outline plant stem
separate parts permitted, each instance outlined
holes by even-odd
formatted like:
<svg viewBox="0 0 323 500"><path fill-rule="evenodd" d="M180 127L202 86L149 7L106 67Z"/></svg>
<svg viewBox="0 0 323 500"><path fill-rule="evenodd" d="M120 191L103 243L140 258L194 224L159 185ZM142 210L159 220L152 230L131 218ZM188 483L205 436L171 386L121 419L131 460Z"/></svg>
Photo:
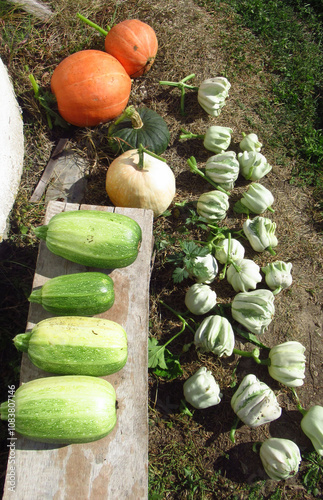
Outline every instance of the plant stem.
<svg viewBox="0 0 323 500"><path fill-rule="evenodd" d="M221 280L225 278L228 265L229 265L234 262L233 261L230 256L231 252L232 243L231 242L231 234L229 231L228 236L228 245L227 260L224 265L223 269L219 277Z"/></svg>
<svg viewBox="0 0 323 500"><path fill-rule="evenodd" d="M244 239L244 240L248 241L248 240L245 234L244 233L243 229L242 229L238 231L233 232L235 233L234 234L238 239L239 237Z"/></svg>
<svg viewBox="0 0 323 500"><path fill-rule="evenodd" d="M160 303L164 306L180 319L180 320L183 324L184 330L186 326L193 334L195 334L195 332L194 330L182 316L181 314L176 311L168 305L161 300L160 299ZM177 334L176 335L177 337Z"/></svg>
<svg viewBox="0 0 323 500"><path fill-rule="evenodd" d="M276 254L276 253L272 248L271 246L270 246L265 249L273 256L277 255Z"/></svg>
<svg viewBox="0 0 323 500"><path fill-rule="evenodd" d="M258 347L268 350L271 348L265 345L256 338L256 336L250 333L244 331L239 328L239 326L235 325L234 326L234 331L239 335L248 341L252 343Z"/></svg>
<svg viewBox="0 0 323 500"><path fill-rule="evenodd" d="M258 447L259 448L261 446L262 442L254 442L252 448L253 452L258 453L259 453Z"/></svg>
<svg viewBox="0 0 323 500"><path fill-rule="evenodd" d="M205 135L203 134L195 134L191 132L184 130L186 129L181 128L181 130L183 133L184 134L180 135L180 139L204 139Z"/></svg>
<svg viewBox="0 0 323 500"><path fill-rule="evenodd" d="M164 349L176 338L181 334L182 334L185 329L186 326L183 322L181 330L175 334L172 338L167 341L163 346Z"/></svg>
<svg viewBox="0 0 323 500"><path fill-rule="evenodd" d="M37 99L39 103L44 109L46 113L47 122L50 129L52 130L53 128L52 118L51 117L55 118L55 123L59 125L64 128L66 128L70 125L58 114L52 110L47 102L46 97L41 95L40 88L32 74L29 74L29 79L32 85L35 99Z"/></svg>
<svg viewBox="0 0 323 500"><path fill-rule="evenodd" d="M101 35L106 36L110 30L112 28L108 27L108 31L105 30L79 13L77 13L77 15L83 22L97 30Z"/></svg>
<svg viewBox="0 0 323 500"><path fill-rule="evenodd" d="M236 272L239 273L241 272L241 267L237 265L237 264L233 259L229 259L228 262L229 264L233 266Z"/></svg>
<svg viewBox="0 0 323 500"><path fill-rule="evenodd" d="M228 236L228 255L227 260L225 264L224 269L222 273L222 275L224 271L224 277L226 272L227 266L232 265L236 271L237 272L239 273L241 271L241 267L237 265L234 259L233 260L231 256L232 242L231 234L229 231Z"/></svg>
<svg viewBox="0 0 323 500"><path fill-rule="evenodd" d="M50 129L51 131L53 128L52 122L50 114L53 113L44 101L40 94L39 87L33 75L29 73L29 79L32 85L35 97L43 107L44 108L46 112L47 122Z"/></svg>
<svg viewBox="0 0 323 500"><path fill-rule="evenodd" d="M238 416L236 416L230 431L230 438L231 442L235 444L235 433L237 429L238 425L240 421L240 420Z"/></svg>
<svg viewBox="0 0 323 500"><path fill-rule="evenodd" d="M291 387L291 390L295 398L298 410L300 411L302 415L305 415L307 412L301 405L299 398L295 390L295 388Z"/></svg>
<svg viewBox="0 0 323 500"><path fill-rule="evenodd" d="M186 81L195 77L195 74L191 74L189 75L178 82L162 81L159 82L159 84L164 85L173 86L179 88L186 88L197 91L198 89L198 87L186 84Z"/></svg>
<svg viewBox="0 0 323 500"><path fill-rule="evenodd" d="M259 359L259 356L260 352L258 348L256 348L251 351L244 351L234 348L233 351L234 354L239 355L245 357L252 357L257 364L265 365L269 365L270 363L270 359L268 358L263 360Z"/></svg>
<svg viewBox="0 0 323 500"><path fill-rule="evenodd" d="M18 351L24 352L28 352L29 342L32 335L32 332L26 332L28 333L24 333L16 335L13 340L14 344L14 345Z"/></svg>
<svg viewBox="0 0 323 500"><path fill-rule="evenodd" d="M139 160L138 165L137 165L139 169L142 169L144 166L144 153L145 153L155 158L164 162L166 162L166 160L165 159L150 151L145 148L144 148L142 144L140 144L138 148Z"/></svg>
<svg viewBox="0 0 323 500"><path fill-rule="evenodd" d="M123 112L117 120L116 119L114 123L115 127L117 125L125 119L130 119L132 123L132 126L134 129L138 129L142 128L143 124L142 120L138 112L133 105L129 105Z"/></svg>
<svg viewBox="0 0 323 500"><path fill-rule="evenodd" d="M195 76L195 74L193 73L183 78L180 82L183 86L184 83L186 87L196 91L198 91L198 88L200 87L194 86L190 86L186 84L186 80L187 81L194 78Z"/></svg>
<svg viewBox="0 0 323 500"><path fill-rule="evenodd" d="M32 85L34 93L34 95L38 100L39 96L39 86L36 81L33 75L31 74L29 74L29 79Z"/></svg>
<svg viewBox="0 0 323 500"><path fill-rule="evenodd" d="M188 164L190 168L191 172L195 173L199 175L205 180L210 183L213 187L229 196L230 194L225 190L221 187L215 183L198 168L197 165L195 157L191 156L187 161Z"/></svg>
<svg viewBox="0 0 323 500"><path fill-rule="evenodd" d="M164 85L173 86L179 88L181 92L180 106L180 110L182 115L185 115L184 105L185 95L185 90L188 89L196 91L198 90L198 87L186 84L187 81L195 77L195 74L190 74L178 82L162 81L159 82L159 84Z"/></svg>

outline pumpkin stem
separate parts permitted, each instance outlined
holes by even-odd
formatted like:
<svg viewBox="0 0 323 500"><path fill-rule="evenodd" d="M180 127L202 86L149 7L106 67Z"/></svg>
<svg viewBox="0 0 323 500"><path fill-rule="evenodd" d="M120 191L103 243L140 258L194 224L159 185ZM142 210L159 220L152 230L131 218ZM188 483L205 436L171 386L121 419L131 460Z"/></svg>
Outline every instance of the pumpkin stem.
<svg viewBox="0 0 323 500"><path fill-rule="evenodd" d="M141 129L143 126L143 122L140 115L133 105L129 105L123 112L120 116L114 123L114 125L118 125L121 122L126 119L130 119L132 124L133 129Z"/></svg>
<svg viewBox="0 0 323 500"><path fill-rule="evenodd" d="M141 144L140 144L138 148L139 159L138 166L139 169L143 169L144 165L144 153L143 149L144 149Z"/></svg>
<svg viewBox="0 0 323 500"><path fill-rule="evenodd" d="M85 17L79 13L77 13L78 18L91 27L92 27L98 31L101 35L106 36L108 33L109 32L105 30L96 24ZM109 29L110 31L110 28Z"/></svg>
<svg viewBox="0 0 323 500"><path fill-rule="evenodd" d="M166 160L145 148L141 143L138 148L139 159L138 168L142 169L144 166L144 153L145 153L151 156L164 162L166 162Z"/></svg>
<svg viewBox="0 0 323 500"><path fill-rule="evenodd" d="M191 172L195 173L199 175L205 180L218 190L228 195L229 197L230 193L225 190L220 186L212 181L208 176L197 167L197 163L195 157L191 156L187 161L188 164L190 168Z"/></svg>

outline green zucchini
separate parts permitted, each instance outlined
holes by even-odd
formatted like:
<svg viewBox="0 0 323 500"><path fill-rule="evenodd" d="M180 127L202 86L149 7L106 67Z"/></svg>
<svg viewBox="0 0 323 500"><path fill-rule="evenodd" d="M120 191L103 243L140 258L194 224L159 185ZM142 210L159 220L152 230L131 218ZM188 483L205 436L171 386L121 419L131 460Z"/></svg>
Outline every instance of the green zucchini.
<svg viewBox="0 0 323 500"><path fill-rule="evenodd" d="M67 316L71 315L80 316L92 316L106 311L112 307L115 297L113 280L106 274L99 272L86 272L84 273L78 273L62 275L50 279L41 287L33 290L28 299L31 303L39 303L47 311L58 316Z"/></svg>
<svg viewBox="0 0 323 500"><path fill-rule="evenodd" d="M14 427L19 434L33 440L50 443L66 444L91 442L102 438L111 432L117 422L116 399L116 394L112 385L107 381L101 378L85 376L59 376L35 379L20 386L15 393L12 398L0 405L0 418L10 422L14 414Z"/></svg>
<svg viewBox="0 0 323 500"><path fill-rule="evenodd" d="M39 368L47 372L64 375L74 375L105 376L119 371L126 363L128 354L126 333L122 326L115 322L106 319L94 317L66 316L62 317L54 317L45 319L36 324L30 332L16 335L13 340L15 346L19 351L26 352L32 363Z"/></svg>
<svg viewBox="0 0 323 500"><path fill-rule="evenodd" d="M87 266L108 269L125 267L133 263L137 258L142 238L142 232L138 223L130 217L112 212L89 210L77 210L58 213L51 218L48 224L34 228L35 235L46 242L47 248L53 253L73 262Z"/></svg>

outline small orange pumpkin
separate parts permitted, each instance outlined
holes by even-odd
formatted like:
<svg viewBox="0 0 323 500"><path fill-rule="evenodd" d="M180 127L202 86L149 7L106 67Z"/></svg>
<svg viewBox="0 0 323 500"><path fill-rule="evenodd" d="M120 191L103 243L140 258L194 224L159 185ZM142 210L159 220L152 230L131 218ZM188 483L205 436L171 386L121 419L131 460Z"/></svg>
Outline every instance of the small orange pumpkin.
<svg viewBox="0 0 323 500"><path fill-rule="evenodd" d="M115 57L123 66L128 74L133 78L138 77L148 72L154 62L158 48L158 42L154 29L147 24L137 19L123 21L112 27L105 38L105 51Z"/></svg>
<svg viewBox="0 0 323 500"><path fill-rule="evenodd" d="M111 55L99 50L83 50L70 55L60 62L54 71L51 80L51 89L56 98L59 114L69 123L80 127L95 126L114 119L122 113L129 100L131 88L131 79L119 61Z"/></svg>

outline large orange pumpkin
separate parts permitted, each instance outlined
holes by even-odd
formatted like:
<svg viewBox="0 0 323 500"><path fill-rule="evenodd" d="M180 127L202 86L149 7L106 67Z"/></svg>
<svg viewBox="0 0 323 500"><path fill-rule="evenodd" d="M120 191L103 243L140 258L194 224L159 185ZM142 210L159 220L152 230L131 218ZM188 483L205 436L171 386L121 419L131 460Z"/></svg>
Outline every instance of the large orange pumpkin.
<svg viewBox="0 0 323 500"><path fill-rule="evenodd" d="M139 20L134 19L123 21L112 27L105 39L105 51L110 54L120 61L128 74L133 78L138 77L148 72L154 62L158 48L158 42L154 29L147 24Z"/></svg>
<svg viewBox="0 0 323 500"><path fill-rule="evenodd" d="M121 114L128 102L131 89L131 79L120 62L111 55L99 50L83 50L70 55L60 62L54 71L51 80L51 89L56 98L59 114L69 123L80 127L93 126L112 120Z"/></svg>

